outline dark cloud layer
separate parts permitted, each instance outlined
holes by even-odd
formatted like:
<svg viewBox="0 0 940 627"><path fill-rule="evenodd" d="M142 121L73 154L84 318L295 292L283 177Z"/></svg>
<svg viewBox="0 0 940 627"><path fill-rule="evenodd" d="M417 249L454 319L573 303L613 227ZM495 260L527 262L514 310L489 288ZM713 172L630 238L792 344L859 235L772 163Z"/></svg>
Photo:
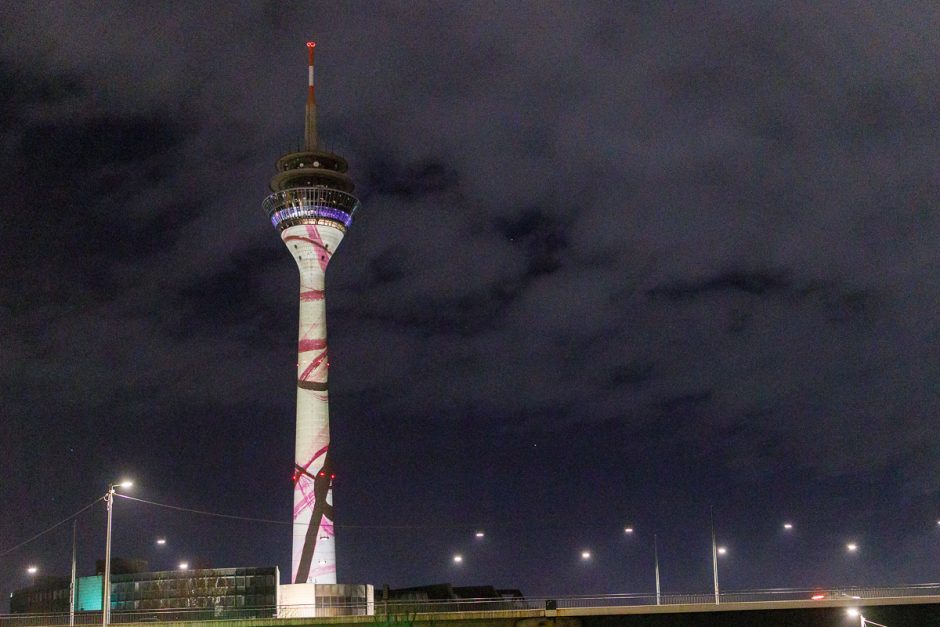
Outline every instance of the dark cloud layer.
<svg viewBox="0 0 940 627"><path fill-rule="evenodd" d="M84 505L120 472L135 475L142 498L265 518L289 518L297 273L259 207L276 158L301 139L305 39L317 37L320 124L327 146L347 157L364 205L328 272L333 443L340 472L337 499L340 579L409 585L445 580L518 586L531 593L649 591L648 539L658 531L667 591L709 589L707 511L714 504L722 537L733 547L726 574L728 588L936 581L938 422L940 255L937 8L933 3L715 4L706 6L534 3L500 5L235 3L188 8L153 3L34 3L4 8L0 68L0 436L9 481L1 481L0 551ZM221 566L276 562L287 570L289 535L278 528L228 526L120 502L116 549L170 567L176 557L203 557ZM20 586L24 562L38 560L47 572L66 572L66 532L0 558L2 589ZM100 553L101 512L80 523L83 569ZM154 554L149 541L156 532L175 536L173 554ZM778 536L784 516L797 521L798 537ZM865 548L852 562L841 551L848 538ZM485 526L487 543L471 546L468 530ZM597 555L591 568L576 562L582 545ZM628 521L638 529L632 545L618 532ZM456 549L466 553L462 571L447 561Z"/></svg>

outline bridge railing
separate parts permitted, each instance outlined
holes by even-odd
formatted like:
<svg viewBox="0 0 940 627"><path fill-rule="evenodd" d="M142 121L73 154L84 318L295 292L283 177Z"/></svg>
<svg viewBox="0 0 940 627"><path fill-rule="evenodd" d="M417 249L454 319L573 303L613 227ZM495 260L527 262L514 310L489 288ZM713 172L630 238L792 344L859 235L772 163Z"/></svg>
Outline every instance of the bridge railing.
<svg viewBox="0 0 940 627"><path fill-rule="evenodd" d="M849 587L834 589L801 588L797 589L786 588L744 591L721 592L718 597L719 603L762 603L778 601L822 600L851 600L916 597L921 596L940 596L940 583L923 584L888 587ZM593 596L559 597L553 600L559 609L592 608L626 606L714 604L716 602L715 593L664 593L658 597L653 593L600 595Z"/></svg>
<svg viewBox="0 0 940 627"><path fill-rule="evenodd" d="M249 607L221 607L112 611L111 624L122 625L163 622L249 620L260 620L280 618L385 615L416 615L453 612L488 612L527 611L681 605L706 605L715 603L715 593L663 594L658 597L653 593L632 593L599 595L518 597L437 600L423 599L376 601L370 604L292 605ZM764 603L778 601L840 601L940 596L940 583L889 587L850 587L834 589L777 589L722 592L719 596L720 603ZM0 614L0 627L63 627L71 624L68 612L41 614ZM81 627L101 625L102 617L99 612L75 612L74 625Z"/></svg>

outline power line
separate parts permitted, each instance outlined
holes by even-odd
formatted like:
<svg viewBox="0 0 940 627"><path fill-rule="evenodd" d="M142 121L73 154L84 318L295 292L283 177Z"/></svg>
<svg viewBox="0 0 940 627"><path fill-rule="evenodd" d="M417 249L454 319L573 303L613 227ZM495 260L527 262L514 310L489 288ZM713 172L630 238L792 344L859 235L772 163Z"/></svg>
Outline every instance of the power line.
<svg viewBox="0 0 940 627"><path fill-rule="evenodd" d="M254 522L260 522L272 524L291 525L291 522L279 520L249 517L233 515L194 509L156 502L130 496L123 494L115 494L121 498L146 504L173 510L209 516L238 520Z"/></svg>
<svg viewBox="0 0 940 627"><path fill-rule="evenodd" d="M252 517L234 515L182 507L168 504L151 501L123 494L116 493L115 496L125 499L172 510L228 519L290 526L297 525L305 526L309 523L297 523L289 521ZM439 528L462 529L477 529L480 525L364 525L334 524L335 528L354 529L426 529Z"/></svg>
<svg viewBox="0 0 940 627"><path fill-rule="evenodd" d="M10 548L0 552L0 557L5 556L60 526L65 523L75 518L105 498L102 496L66 518L26 540Z"/></svg>

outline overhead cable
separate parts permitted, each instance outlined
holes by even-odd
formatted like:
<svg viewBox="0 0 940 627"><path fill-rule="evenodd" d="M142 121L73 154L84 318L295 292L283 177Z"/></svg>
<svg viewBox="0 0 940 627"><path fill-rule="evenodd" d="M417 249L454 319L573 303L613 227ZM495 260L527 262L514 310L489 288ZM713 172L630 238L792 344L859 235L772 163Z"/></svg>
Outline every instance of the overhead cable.
<svg viewBox="0 0 940 627"><path fill-rule="evenodd" d="M0 553L0 558L16 550L71 520L75 518L105 498L102 496L73 514L22 542L1 552Z"/></svg>
<svg viewBox="0 0 940 627"><path fill-rule="evenodd" d="M183 507L141 499L124 494L116 493L117 497L150 505L178 511L208 516L244 521L283 525L297 525L306 526L307 523L296 523L288 521L226 514ZM414 529L447 528L474 529L478 527L473 525L381 525L362 525L334 524L334 527L348 529Z"/></svg>

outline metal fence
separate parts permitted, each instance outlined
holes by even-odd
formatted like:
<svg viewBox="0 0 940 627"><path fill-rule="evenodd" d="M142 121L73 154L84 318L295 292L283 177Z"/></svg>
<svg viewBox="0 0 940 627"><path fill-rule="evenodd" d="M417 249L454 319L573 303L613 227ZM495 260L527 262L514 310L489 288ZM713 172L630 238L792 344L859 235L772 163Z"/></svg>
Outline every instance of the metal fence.
<svg viewBox="0 0 940 627"><path fill-rule="evenodd" d="M136 611L112 611L111 624L131 624L160 622L286 619L304 617L364 616L369 615L383 616L387 615L404 616L459 612L517 612L535 615L547 610L568 610L669 605L713 605L716 601L714 593L678 594L663 594L640 593L574 596L428 600L420 599L383 601L378 599L372 604L335 604L325 607L295 605L242 608L225 607ZM796 601L817 602L838 601L859 601L863 606L865 600L940 596L940 583L889 587L865 587L830 589L777 589L722 592L718 599L720 603L766 603ZM0 615L0 627L41 627L70 625L69 613ZM101 612L75 612L74 626L102 625Z"/></svg>

